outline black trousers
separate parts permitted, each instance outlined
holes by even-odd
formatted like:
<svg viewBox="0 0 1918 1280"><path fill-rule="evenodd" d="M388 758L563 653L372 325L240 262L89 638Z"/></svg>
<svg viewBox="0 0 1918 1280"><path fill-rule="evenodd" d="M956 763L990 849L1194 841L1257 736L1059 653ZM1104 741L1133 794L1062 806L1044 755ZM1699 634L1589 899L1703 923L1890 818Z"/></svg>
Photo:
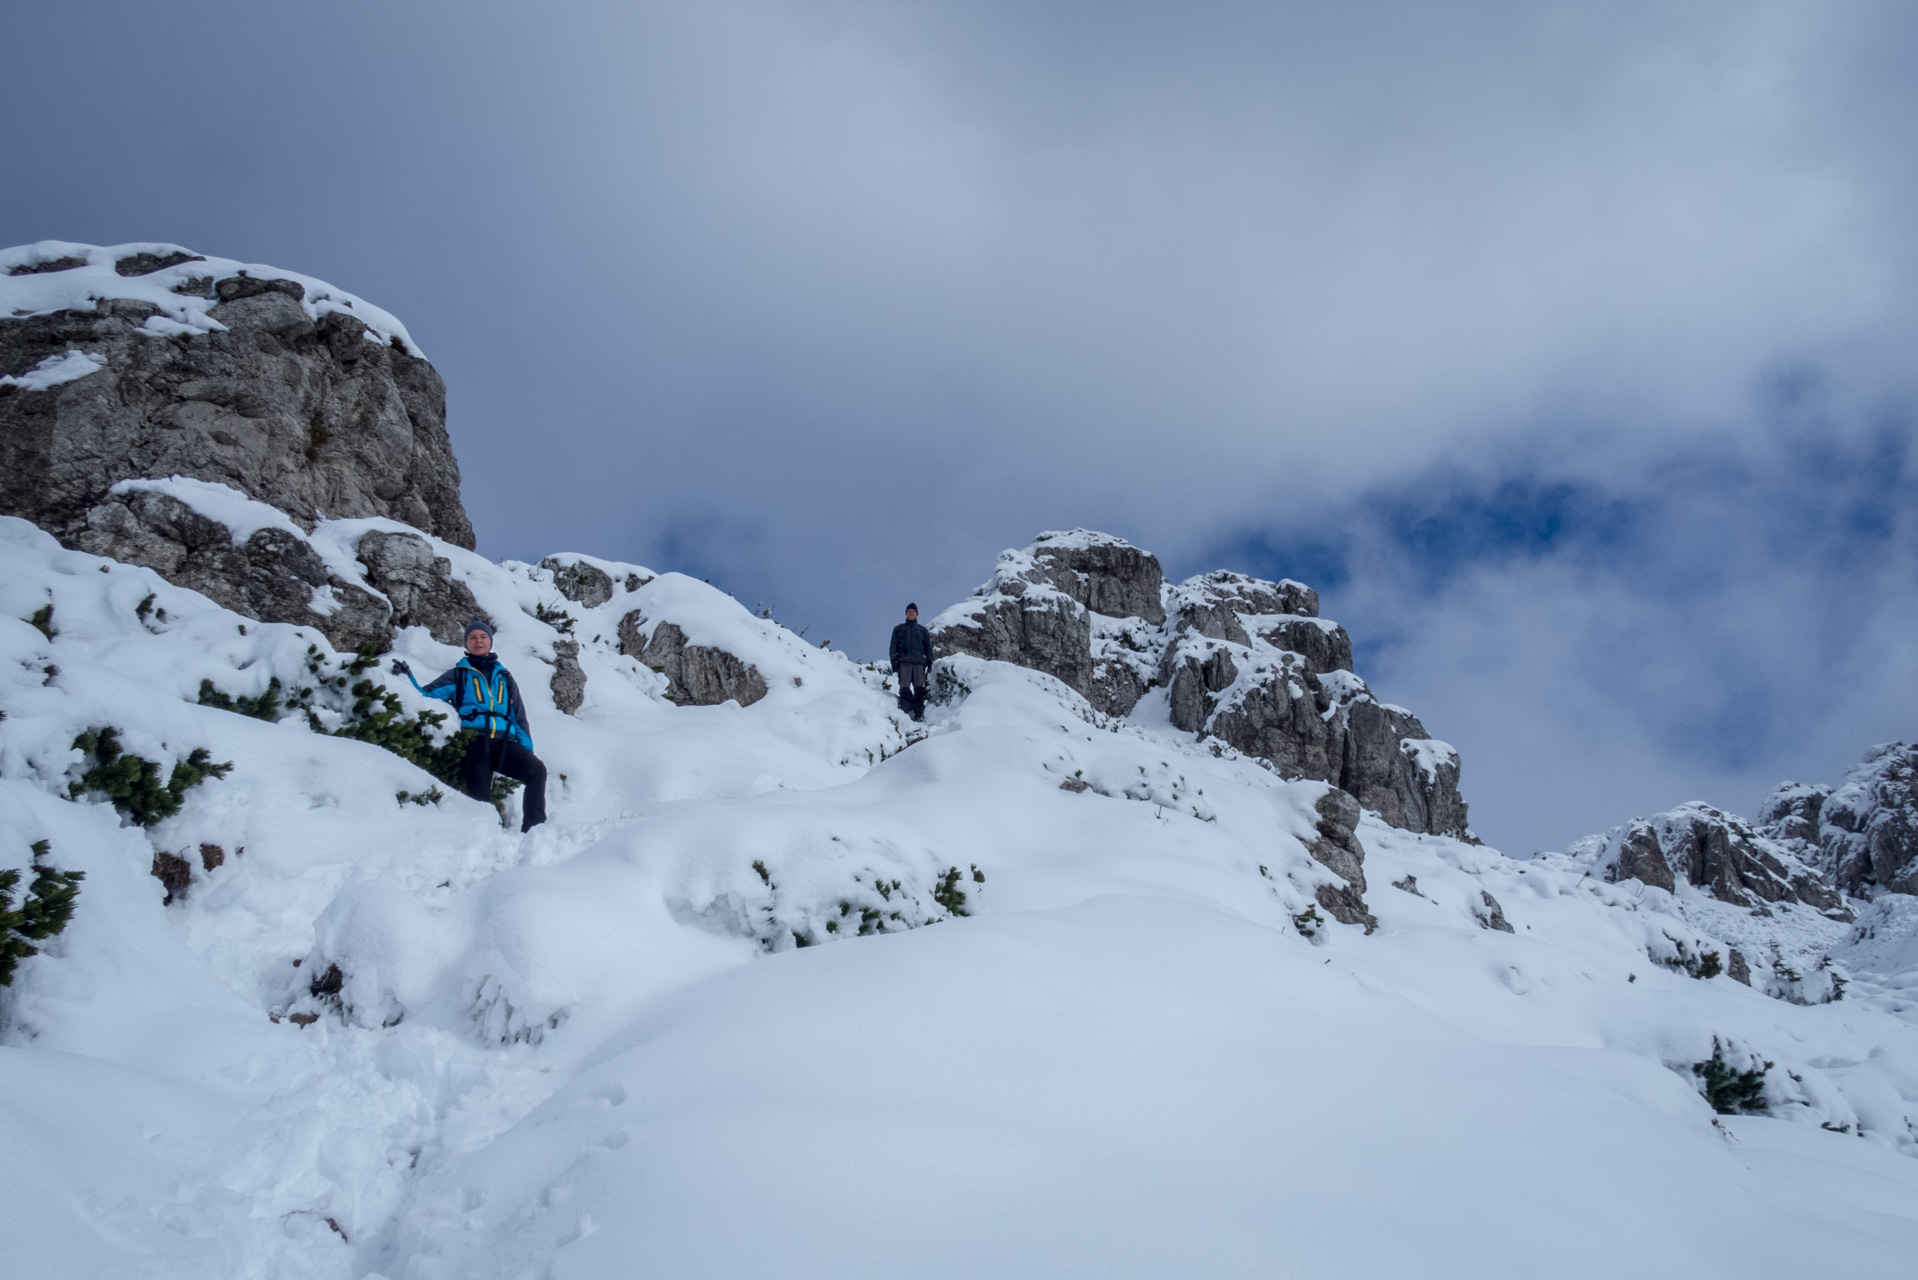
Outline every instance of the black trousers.
<svg viewBox="0 0 1918 1280"><path fill-rule="evenodd" d="M897 668L899 687L898 705L900 709L906 711L916 720L923 714L927 693L928 666L924 664L901 662Z"/></svg>
<svg viewBox="0 0 1918 1280"><path fill-rule="evenodd" d="M546 821L545 800L546 768L537 756L509 736L489 737L482 735L470 741L460 772L462 790L471 798L490 803L493 778L495 772L519 781L525 785L522 832Z"/></svg>

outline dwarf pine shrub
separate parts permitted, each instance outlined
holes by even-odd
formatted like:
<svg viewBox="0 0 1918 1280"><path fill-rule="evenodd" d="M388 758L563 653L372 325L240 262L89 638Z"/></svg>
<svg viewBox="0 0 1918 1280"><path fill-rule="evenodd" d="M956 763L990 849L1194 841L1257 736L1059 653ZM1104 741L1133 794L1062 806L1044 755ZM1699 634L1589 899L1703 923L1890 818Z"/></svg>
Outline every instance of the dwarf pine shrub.
<svg viewBox="0 0 1918 1280"><path fill-rule="evenodd" d="M233 768L232 762L213 762L206 748L195 748L185 760L176 761L163 784L159 763L125 751L119 741L119 730L109 725L77 735L72 746L85 752L91 764L69 788L69 799L93 792L107 796L117 810L139 826L150 827L180 812L185 793L210 778L224 778Z"/></svg>
<svg viewBox="0 0 1918 1280"><path fill-rule="evenodd" d="M80 882L86 877L84 872L59 870L44 863L50 855L50 843L43 839L31 844L33 879L17 910L14 905L14 894L22 874L17 868L0 872L0 986L10 986L19 961L38 953L35 944L63 932L74 912Z"/></svg>
<svg viewBox="0 0 1918 1280"><path fill-rule="evenodd" d="M370 680L361 679L352 686L354 701L333 735L377 745L422 768L437 779L457 787L459 783L459 769L474 731L462 729L443 742L435 742L434 734L447 719L447 713L427 709L407 717L399 696Z"/></svg>
<svg viewBox="0 0 1918 1280"><path fill-rule="evenodd" d="M253 697L229 695L218 689L210 679L201 679L198 697L199 704L270 722L277 721L282 702L282 684L277 676L270 678L267 690Z"/></svg>
<svg viewBox="0 0 1918 1280"><path fill-rule="evenodd" d="M962 917L970 915L967 893L959 887L964 875L956 866L951 866L937 879L932 890L933 900L951 915ZM983 885L985 879L984 874L973 864L970 872L975 883Z"/></svg>
<svg viewBox="0 0 1918 1280"><path fill-rule="evenodd" d="M1715 1035L1711 1059L1693 1064L1692 1071L1701 1080L1703 1095L1718 1114L1747 1114L1768 1112L1769 1106L1764 1096L1766 1074L1774 1064L1770 1061L1763 1061L1761 1066L1737 1070L1726 1060L1723 1046Z"/></svg>

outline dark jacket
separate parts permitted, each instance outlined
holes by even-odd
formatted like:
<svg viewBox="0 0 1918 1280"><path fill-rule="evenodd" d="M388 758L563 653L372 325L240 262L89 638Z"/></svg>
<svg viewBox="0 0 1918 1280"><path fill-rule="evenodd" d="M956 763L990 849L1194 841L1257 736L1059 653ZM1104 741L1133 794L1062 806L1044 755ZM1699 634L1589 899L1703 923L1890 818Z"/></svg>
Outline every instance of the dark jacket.
<svg viewBox="0 0 1918 1280"><path fill-rule="evenodd" d="M932 638L927 628L914 621L906 621L899 624L893 629L890 646L890 662L895 669L904 662L930 666L934 659Z"/></svg>
<svg viewBox="0 0 1918 1280"><path fill-rule="evenodd" d="M473 729L488 737L511 736L529 751L533 749L524 706L516 681L494 654L481 657L464 656L459 663L424 686L415 685L425 696L448 702L458 711L462 728Z"/></svg>

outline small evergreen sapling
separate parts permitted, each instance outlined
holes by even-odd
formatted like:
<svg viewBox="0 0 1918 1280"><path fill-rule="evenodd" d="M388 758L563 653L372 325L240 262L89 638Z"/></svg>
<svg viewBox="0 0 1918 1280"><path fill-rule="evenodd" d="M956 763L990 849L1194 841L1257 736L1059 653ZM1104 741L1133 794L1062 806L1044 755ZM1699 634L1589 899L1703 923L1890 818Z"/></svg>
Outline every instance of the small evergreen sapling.
<svg viewBox="0 0 1918 1280"><path fill-rule="evenodd" d="M19 961L39 952L33 944L62 933L74 914L80 881L85 878L85 872L61 871L43 863L50 854L50 843L43 839L31 844L33 880L17 910L12 903L22 872L12 869L0 872L0 986L10 986Z"/></svg>

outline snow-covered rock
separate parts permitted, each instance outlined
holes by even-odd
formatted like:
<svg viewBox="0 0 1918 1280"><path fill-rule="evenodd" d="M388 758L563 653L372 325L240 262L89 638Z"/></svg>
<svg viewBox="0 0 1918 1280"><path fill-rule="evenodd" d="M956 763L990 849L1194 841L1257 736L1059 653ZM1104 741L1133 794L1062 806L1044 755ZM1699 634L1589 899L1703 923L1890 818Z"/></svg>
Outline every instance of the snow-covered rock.
<svg viewBox="0 0 1918 1280"><path fill-rule="evenodd" d="M1841 895L1821 875L1784 844L1765 835L1746 820L1696 801L1646 819L1638 819L1576 843L1566 852L1614 882L1629 879L1674 892L1682 884L1707 893L1723 902L1752 909L1783 901L1800 902L1845 921L1852 917Z"/></svg>
<svg viewBox="0 0 1918 1280"><path fill-rule="evenodd" d="M992 579L931 622L937 651L1010 662L1047 672L1083 695L1097 711L1125 717L1152 691L1163 690L1164 705L1152 708L1181 732L1212 739L1272 763L1283 776L1332 782L1394 826L1427 833L1469 836L1466 804L1458 790L1460 763L1456 750L1432 737L1410 711L1379 702L1352 670L1351 640L1343 628L1320 617L1317 593L1297 581L1268 582L1221 570L1167 586L1156 558L1111 535L1079 530L1041 534L1028 548L1002 552Z"/></svg>
<svg viewBox="0 0 1918 1280"><path fill-rule="evenodd" d="M1846 892L1866 896L1882 891L1918 895L1918 745L1900 742L1874 747L1819 806L1817 820L1820 865Z"/></svg>
<svg viewBox="0 0 1918 1280"><path fill-rule="evenodd" d="M388 518L470 549L474 536L459 496L459 470L445 426L445 387L397 318L323 281L275 268L200 255L173 245L137 244L105 247L49 241L0 251L0 414L0 513L28 518L69 544L119 556L166 536L167 522L146 521L112 490L117 481L182 476L224 485L279 509L305 530L322 518Z"/></svg>

